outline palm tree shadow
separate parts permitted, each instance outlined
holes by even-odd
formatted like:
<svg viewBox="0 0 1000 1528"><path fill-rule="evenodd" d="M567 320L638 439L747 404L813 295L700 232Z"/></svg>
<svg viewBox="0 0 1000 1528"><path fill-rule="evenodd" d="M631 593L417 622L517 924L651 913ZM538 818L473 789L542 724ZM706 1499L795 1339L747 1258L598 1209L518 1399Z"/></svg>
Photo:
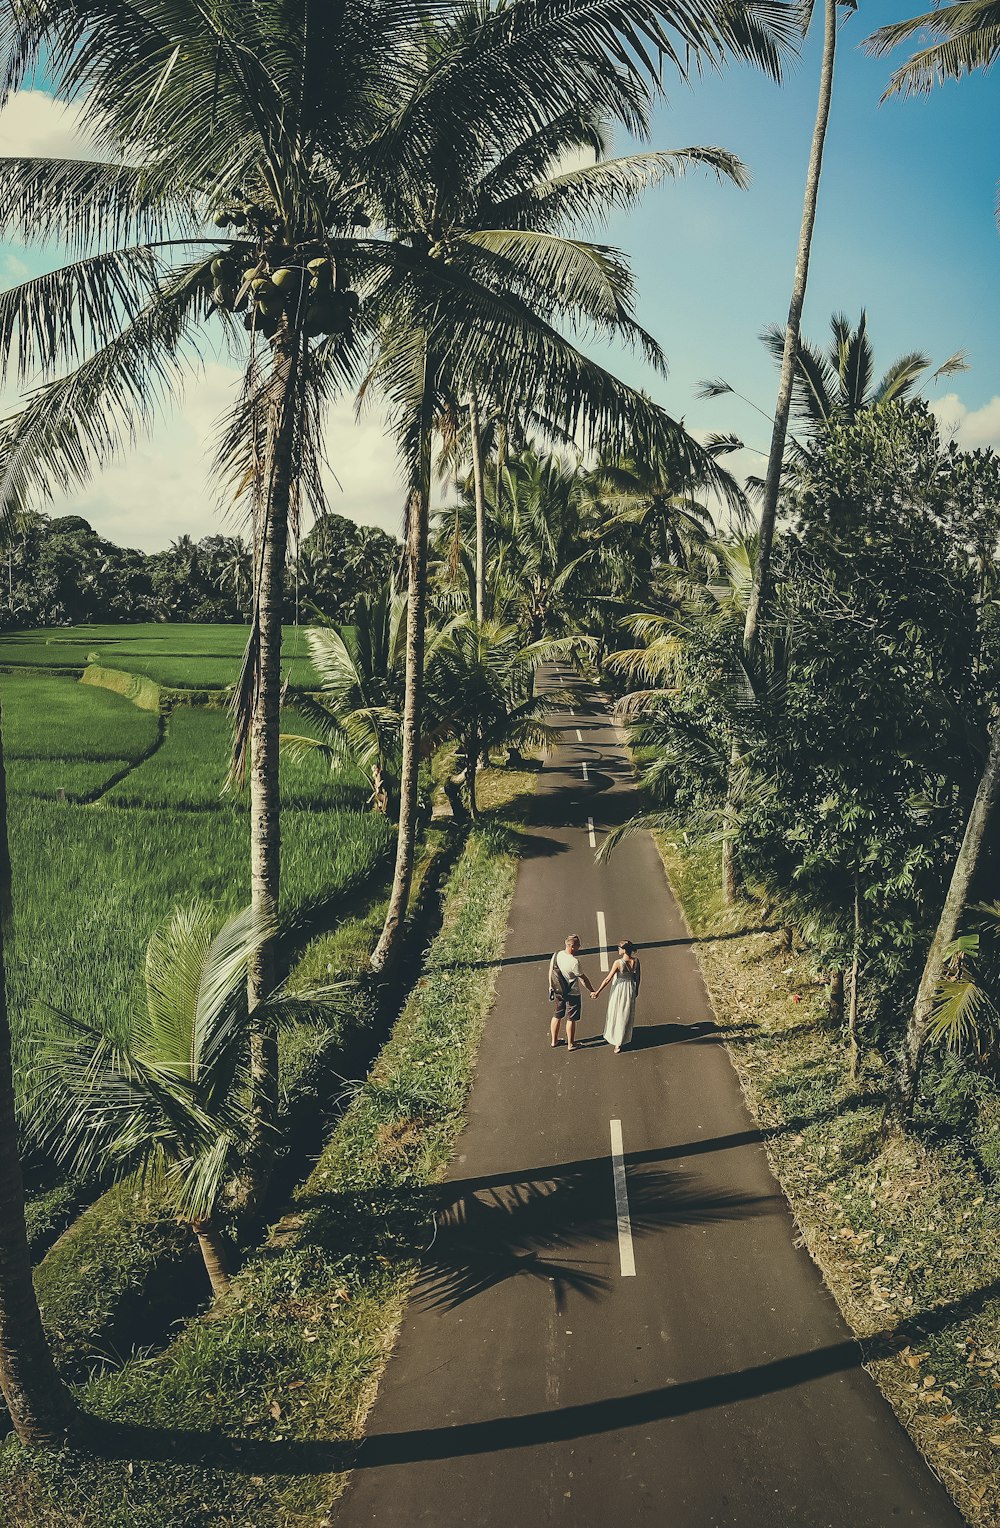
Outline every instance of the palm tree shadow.
<svg viewBox="0 0 1000 1528"><path fill-rule="evenodd" d="M861 1342L849 1337L814 1350L647 1391L544 1412L370 1437L361 1443L352 1437L304 1438L275 1440L89 1419L88 1451L105 1459L163 1461L242 1475L295 1476L461 1456L547 1442L560 1442L728 1405L753 1397L774 1394L824 1376L848 1372L876 1359L894 1356L906 1346L943 1331L1000 1297L1000 1282L995 1281Z"/></svg>
<svg viewBox="0 0 1000 1528"><path fill-rule="evenodd" d="M594 1302L611 1291L608 1273L594 1271L591 1258L578 1255L596 1243L612 1247L617 1241L619 1227L612 1190L611 1162L599 1158L551 1178L527 1178L504 1185L479 1187L466 1181L456 1196L454 1185L442 1184L432 1244L423 1255L416 1296L426 1308L450 1310L513 1277L529 1277L550 1282L560 1312L570 1292ZM751 1196L701 1189L692 1173L640 1168L629 1173L628 1192L631 1233L636 1240L672 1226L700 1225L779 1211L781 1196Z"/></svg>

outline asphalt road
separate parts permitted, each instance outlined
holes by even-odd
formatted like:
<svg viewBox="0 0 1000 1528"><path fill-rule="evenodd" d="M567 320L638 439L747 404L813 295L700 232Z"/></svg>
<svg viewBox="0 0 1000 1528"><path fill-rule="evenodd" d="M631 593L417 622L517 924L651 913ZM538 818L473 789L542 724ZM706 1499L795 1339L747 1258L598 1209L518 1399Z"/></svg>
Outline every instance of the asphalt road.
<svg viewBox="0 0 1000 1528"><path fill-rule="evenodd" d="M597 698L571 720L539 783L530 854L520 868L505 956L465 1127L442 1194L438 1234L381 1387L354 1475L336 1519L338 1527L534 1528L557 1523L583 1528L640 1522L677 1528L883 1528L896 1524L957 1528L964 1522L919 1456L861 1364L851 1335L796 1234L715 1023L688 935L648 834L626 840L607 865L595 865L587 819L592 816L596 838L634 810L629 765ZM548 1046L547 962L568 932L581 934L584 967L596 987L602 975L598 912L603 912L611 960L622 936L640 944L643 975L634 1046L617 1057L600 1039L606 1000L584 999L581 1049ZM619 1128L627 1199L627 1220L618 1214L614 1152Z"/></svg>

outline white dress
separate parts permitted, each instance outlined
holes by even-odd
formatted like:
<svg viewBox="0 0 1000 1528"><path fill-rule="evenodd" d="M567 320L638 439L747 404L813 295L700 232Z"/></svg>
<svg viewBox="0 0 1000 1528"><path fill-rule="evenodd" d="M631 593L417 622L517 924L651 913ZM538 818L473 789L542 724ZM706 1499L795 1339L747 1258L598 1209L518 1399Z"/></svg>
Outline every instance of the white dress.
<svg viewBox="0 0 1000 1528"><path fill-rule="evenodd" d="M612 978L604 1035L606 1042L616 1047L627 1045L632 1037L637 991L637 972L630 972L626 966Z"/></svg>

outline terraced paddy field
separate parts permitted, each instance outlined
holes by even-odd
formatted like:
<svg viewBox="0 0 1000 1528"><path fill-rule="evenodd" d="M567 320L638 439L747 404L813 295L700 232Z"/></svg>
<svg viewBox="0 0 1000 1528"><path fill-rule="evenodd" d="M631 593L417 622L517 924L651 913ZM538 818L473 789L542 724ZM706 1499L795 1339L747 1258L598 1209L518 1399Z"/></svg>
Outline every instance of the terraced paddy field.
<svg viewBox="0 0 1000 1528"><path fill-rule="evenodd" d="M223 793L229 740L228 716L222 711L178 706L166 717L140 710L123 697L66 677L25 668L0 674L15 912L7 972L16 1055L23 1057L25 1039L53 1007L114 1031L140 993L143 955L150 933L176 903L202 897L227 914L249 901L249 817L246 796ZM283 904L288 908L331 893L388 862L394 829L365 808L367 789L361 776L346 774L333 779L320 759L282 763ZM301 718L288 714L289 726L304 731Z"/></svg>
<svg viewBox="0 0 1000 1528"><path fill-rule="evenodd" d="M110 625L42 629L0 634L0 671L29 669L81 671L94 656L104 666L145 675L168 688L220 689L236 682L248 632L243 626L155 623L146 625ZM283 639L283 674L293 687L309 688L318 684L317 676L308 657L305 627L286 627Z"/></svg>

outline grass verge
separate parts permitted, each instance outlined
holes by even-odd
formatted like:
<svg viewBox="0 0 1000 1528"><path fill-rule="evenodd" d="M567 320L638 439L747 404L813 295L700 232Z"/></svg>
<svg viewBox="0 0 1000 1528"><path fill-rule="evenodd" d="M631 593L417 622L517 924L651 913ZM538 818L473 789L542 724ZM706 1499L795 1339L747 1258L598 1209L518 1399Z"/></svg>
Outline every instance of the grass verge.
<svg viewBox="0 0 1000 1528"><path fill-rule="evenodd" d="M231 1298L188 1326L165 1354L133 1361L83 1387L81 1399L91 1413L127 1425L142 1417L142 1435L123 1447L121 1460L28 1455L11 1441L0 1457L0 1493L15 1525L97 1525L120 1528L140 1521L149 1528L320 1523L342 1487L352 1452L395 1337L420 1250L429 1235L432 1186L442 1177L459 1131L482 1029L493 999L495 971L469 966L500 959L516 871L512 835L493 820L473 832L446 886L442 926L426 955L421 976L367 1081L358 1088L321 1156L265 1250L244 1269ZM509 798L526 794L531 780L511 773L502 790ZM174 1451L175 1459L139 1457Z"/></svg>
<svg viewBox="0 0 1000 1528"><path fill-rule="evenodd" d="M859 1086L851 1085L843 1036L825 1021L826 998L805 958L785 950L780 934L762 929L752 906L722 907L718 850L657 835L661 856L696 940L697 955L747 1099L760 1127L772 1166L791 1204L803 1239L862 1345L866 1364L912 1437L975 1528L993 1528L1000 1520L1000 1211L996 1192L954 1143L928 1143L898 1130L883 1134L884 1101L889 1078L876 1057L867 1057Z"/></svg>

